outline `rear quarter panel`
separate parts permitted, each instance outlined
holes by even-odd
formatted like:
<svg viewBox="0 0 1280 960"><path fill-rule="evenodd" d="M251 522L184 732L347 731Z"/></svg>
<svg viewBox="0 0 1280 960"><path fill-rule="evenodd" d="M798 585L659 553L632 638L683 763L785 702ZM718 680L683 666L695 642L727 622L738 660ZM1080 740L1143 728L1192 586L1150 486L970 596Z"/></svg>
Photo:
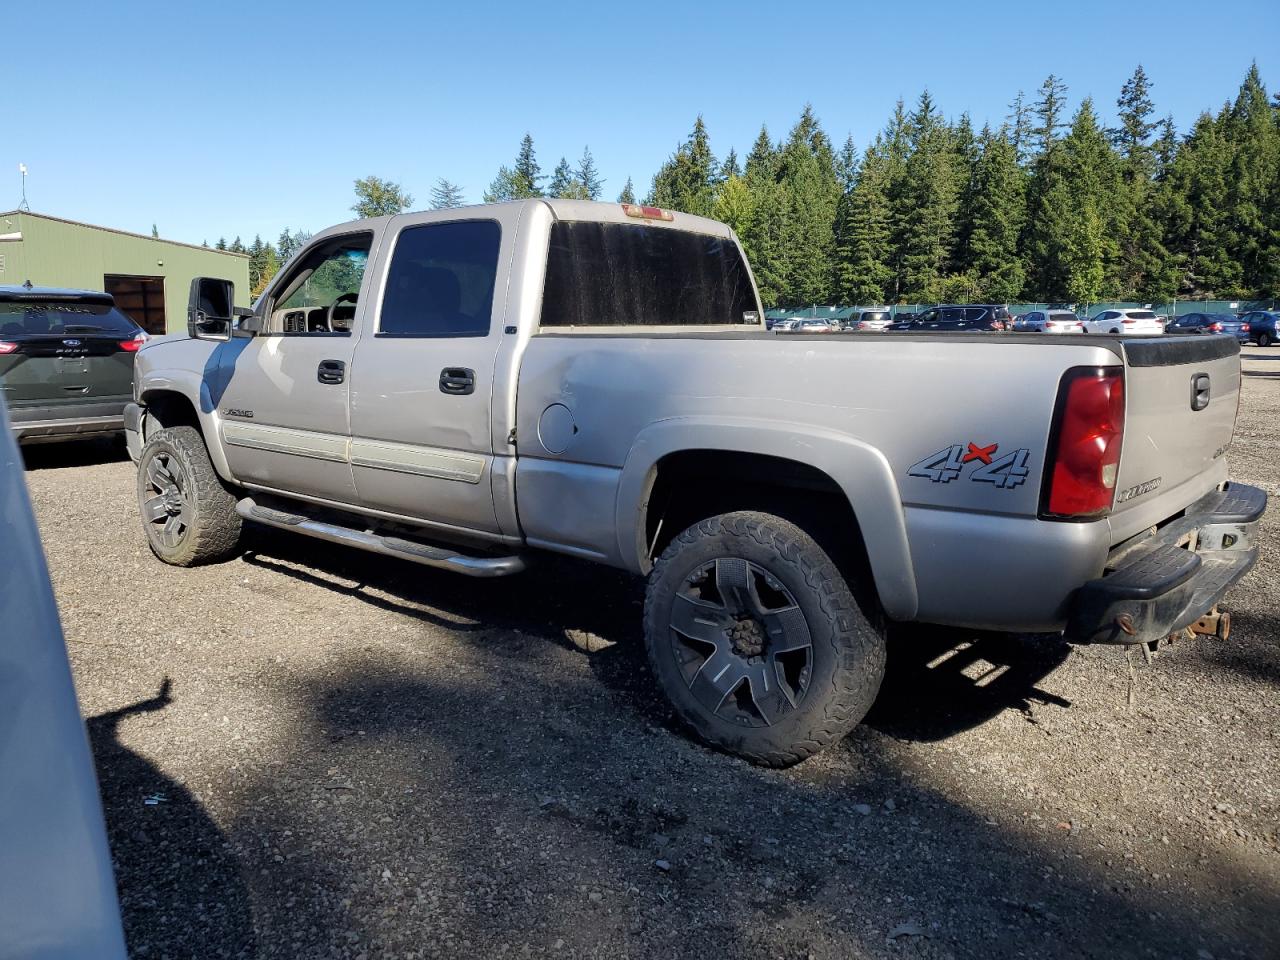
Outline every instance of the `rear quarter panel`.
<svg viewBox="0 0 1280 960"><path fill-rule="evenodd" d="M1115 347L1074 338L969 335L855 334L802 339L759 332L702 334L541 334L530 339L522 359L517 414L520 459L516 475L522 525L531 540L644 571L646 558L637 555L635 531L613 518L637 517L619 491L632 489L625 476L651 469L653 457L631 455L637 440L651 425L681 419L746 422L789 439L792 458L812 464L822 434L848 438L850 450L873 449L885 465L878 471L851 453L844 463L829 462L828 472L847 492L864 531L877 529L885 509L900 511L903 543L866 537L878 584L903 572L890 569L904 555L918 592L914 610L890 610L892 616L995 625L1050 626L1061 611L1062 593L1051 584L1080 573L1073 586L1100 570L1109 539L1107 524L1047 524L1036 519L1046 446L1059 378L1066 367L1120 363ZM1027 473L1005 486L975 478L988 458L994 463L1012 454ZM574 427L543 443L544 412L556 404L568 411ZM912 467L954 454L960 469L912 477Z"/></svg>

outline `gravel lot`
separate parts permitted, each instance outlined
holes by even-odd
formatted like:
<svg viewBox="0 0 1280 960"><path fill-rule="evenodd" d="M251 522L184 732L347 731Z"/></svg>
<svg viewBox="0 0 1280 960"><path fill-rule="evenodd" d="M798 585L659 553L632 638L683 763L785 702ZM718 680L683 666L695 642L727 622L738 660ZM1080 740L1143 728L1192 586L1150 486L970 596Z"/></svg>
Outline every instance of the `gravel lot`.
<svg viewBox="0 0 1280 960"><path fill-rule="evenodd" d="M1179 641L1148 665L1115 649L1069 649L1053 640L917 630L894 637L886 686L868 722L837 748L788 772L759 770L695 745L671 723L645 667L640 632L641 584L600 568L553 560L510 582L478 582L282 534L256 534L242 559L192 571L164 566L150 556L137 521L132 467L117 446L94 443L27 450L28 474L99 770L129 942L135 957L932 957L1015 956L1209 958L1280 956L1280 520L1272 507L1261 563L1231 595L1231 638ZM1232 474L1280 497L1280 349L1250 350Z"/></svg>

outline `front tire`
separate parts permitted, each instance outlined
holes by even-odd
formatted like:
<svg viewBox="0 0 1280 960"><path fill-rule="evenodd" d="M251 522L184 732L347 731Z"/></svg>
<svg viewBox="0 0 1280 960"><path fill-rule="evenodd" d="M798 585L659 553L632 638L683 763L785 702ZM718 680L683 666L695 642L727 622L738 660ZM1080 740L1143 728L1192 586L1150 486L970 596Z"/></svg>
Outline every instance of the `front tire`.
<svg viewBox="0 0 1280 960"><path fill-rule="evenodd" d="M225 559L235 552L241 535L242 521L235 509L236 499L224 485L213 467L202 437L194 427L177 426L160 430L148 439L139 459L137 481L138 503L149 546L159 559L172 565L188 566Z"/></svg>
<svg viewBox="0 0 1280 960"><path fill-rule="evenodd" d="M657 561L649 579L645 607L646 648L657 680L681 719L705 742L762 766L781 767L798 763L846 735L863 718L876 697L885 667L885 639L862 612L835 564L811 537L794 524L770 514L737 511L702 520L676 537Z"/></svg>
<svg viewBox="0 0 1280 960"><path fill-rule="evenodd" d="M1258 346L1264 348L1270 346L1272 339L1268 333L1264 332L1259 334L1256 341Z"/></svg>

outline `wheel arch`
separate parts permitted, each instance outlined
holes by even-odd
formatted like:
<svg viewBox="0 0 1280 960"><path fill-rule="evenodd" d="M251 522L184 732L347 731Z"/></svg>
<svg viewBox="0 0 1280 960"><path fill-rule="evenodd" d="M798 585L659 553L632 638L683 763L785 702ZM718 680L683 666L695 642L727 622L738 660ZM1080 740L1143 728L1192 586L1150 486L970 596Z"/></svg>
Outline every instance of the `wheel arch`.
<svg viewBox="0 0 1280 960"><path fill-rule="evenodd" d="M889 464L879 449L847 435L802 424L735 419L691 417L669 419L650 425L637 436L622 471L615 509L619 553L627 567L643 575L651 568L653 548L680 530L656 531L655 518L666 512L664 480L697 462L701 470L692 475L706 478L708 469L730 478L726 488L738 494L745 488L785 491L798 498L820 497L840 521L840 511L848 511L883 609L893 619L909 620L915 616L918 600L902 507ZM693 496L711 509L718 499L699 486ZM706 518L696 508L685 514L675 511L675 523ZM752 505L727 497L730 510Z"/></svg>
<svg viewBox="0 0 1280 960"><path fill-rule="evenodd" d="M153 421L161 427L181 425L192 426L200 432L214 467L223 480L235 482L225 457L219 438L217 413L203 378L165 371L150 374L138 386L137 397L144 413L141 424L144 444Z"/></svg>

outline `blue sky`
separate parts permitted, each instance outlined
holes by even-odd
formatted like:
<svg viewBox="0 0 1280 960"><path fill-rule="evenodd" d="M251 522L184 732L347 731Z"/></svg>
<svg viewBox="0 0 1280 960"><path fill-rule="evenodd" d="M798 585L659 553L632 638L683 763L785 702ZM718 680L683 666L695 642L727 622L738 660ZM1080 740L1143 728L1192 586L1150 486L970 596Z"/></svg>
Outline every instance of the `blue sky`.
<svg viewBox="0 0 1280 960"><path fill-rule="evenodd" d="M1108 121L1122 83L1140 61L1154 82L1155 105L1185 130L1199 112L1232 97L1252 59L1273 93L1280 87L1280 17L1273 2L1127 4L1123 3L792 2L503 3L245 2L119 3L16 0L5 18L5 120L0 131L0 210L16 206L20 197L19 161L29 166L28 199L35 211L142 232L157 224L163 237L197 243L231 236L275 238L283 226L317 229L349 218L353 179L372 173L402 182L422 207L437 176L460 183L473 203L529 130L545 173L565 154L573 161L589 143L612 199L630 174L639 193L702 112L718 156L733 146L745 154L763 121L775 137L783 136L808 101L835 142L851 133L861 148L885 122L899 96L911 103L926 86L946 114L999 124L1019 88L1031 95L1051 71L1068 83L1072 108L1090 93Z"/></svg>

